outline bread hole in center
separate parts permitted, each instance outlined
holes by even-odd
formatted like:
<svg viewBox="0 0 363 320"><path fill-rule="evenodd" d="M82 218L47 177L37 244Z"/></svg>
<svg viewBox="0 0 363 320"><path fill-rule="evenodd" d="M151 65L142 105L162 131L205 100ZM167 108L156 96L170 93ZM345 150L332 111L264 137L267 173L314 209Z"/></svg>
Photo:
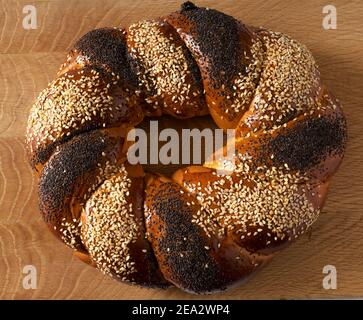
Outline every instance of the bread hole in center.
<svg viewBox="0 0 363 320"><path fill-rule="evenodd" d="M177 169L191 165L202 165L212 154L216 148L216 129L220 130L213 120L210 115L197 117L186 119L177 119L167 115L161 117L157 117L145 118L136 128L141 129L146 133L147 139L147 163L143 162L143 167L145 171L159 173L170 177ZM165 153L170 157L172 152L174 151L173 163L165 164ZM172 134L177 136L178 143L170 143L170 141L176 142L168 135L171 131L176 132ZM196 137L192 134L190 139L188 133L193 129L198 129L193 131ZM226 135L223 133L223 145L226 145ZM204 129L211 131L206 135L202 134ZM167 141L161 141L163 138L167 137ZM169 145L162 150L163 146L167 144ZM209 141L212 134L213 141ZM212 145L212 150L207 144ZM185 154L189 151L189 157ZM189 162L184 160L189 158ZM164 131L166 129L173 129ZM173 151L169 147L173 148Z"/></svg>

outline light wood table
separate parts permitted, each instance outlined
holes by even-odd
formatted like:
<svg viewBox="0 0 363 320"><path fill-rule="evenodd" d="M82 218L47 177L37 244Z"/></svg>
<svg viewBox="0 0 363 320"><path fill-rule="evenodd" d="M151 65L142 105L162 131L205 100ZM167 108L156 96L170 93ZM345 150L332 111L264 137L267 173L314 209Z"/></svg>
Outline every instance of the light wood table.
<svg viewBox="0 0 363 320"><path fill-rule="evenodd" d="M126 25L144 18L151 18L172 12L178 8L180 1L108 0L104 1L2 0L0 7L0 299L132 299L141 298L146 299L177 298L184 299L207 298L235 299L250 298L292 298L347 297L363 296L363 184L363 33L361 24L363 5L361 1L334 1L337 11L337 30L326 30L322 27L323 7L330 3L325 1L279 1L271 0L249 1L198 1L197 4L221 10L252 25L261 26L286 33L307 45L313 53L320 67L321 73L328 86L342 102L348 120L349 140L346 156L340 170L334 178L329 196L323 213L309 235L304 236L277 255L271 263L245 285L222 294L203 297L189 295L174 288L165 291L144 289L116 282L73 257L72 251L60 243L49 233L38 214L37 191L37 182L26 161L24 146L24 137L28 111L36 96L54 76L72 43L87 31L102 26ZM23 6L33 4L37 8L38 28L34 30L23 30ZM24 275L22 271L25 265L34 265L38 272L38 288L34 290L25 290L22 285ZM337 270L337 290L325 290L321 284L324 276L322 272L324 265L334 265Z"/></svg>

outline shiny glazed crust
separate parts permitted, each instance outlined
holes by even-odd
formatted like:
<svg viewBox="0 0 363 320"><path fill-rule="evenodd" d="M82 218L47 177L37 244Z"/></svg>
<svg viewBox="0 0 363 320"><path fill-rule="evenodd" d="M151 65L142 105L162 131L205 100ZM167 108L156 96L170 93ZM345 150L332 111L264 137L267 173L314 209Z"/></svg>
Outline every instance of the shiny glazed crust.
<svg viewBox="0 0 363 320"><path fill-rule="evenodd" d="M41 215L56 236L74 250L81 259L116 279L148 287L167 287L172 284L188 292L207 293L224 290L242 282L273 257L274 252L284 247L308 229L316 220L325 201L330 181L343 159L347 136L346 121L339 102L322 83L315 61L308 49L286 35L246 25L232 17L212 9L200 8L187 1L179 11L158 19L138 22L126 28L104 28L91 31L78 40L60 69L56 78L39 96L30 112L27 133L27 145L30 164L39 174L39 199ZM148 116L161 116L165 114L181 119L210 114L220 128L237 130L235 160L230 175L219 174L228 165L219 159L178 170L170 178L144 171L141 165L131 165L127 162L125 137L128 131Z"/></svg>

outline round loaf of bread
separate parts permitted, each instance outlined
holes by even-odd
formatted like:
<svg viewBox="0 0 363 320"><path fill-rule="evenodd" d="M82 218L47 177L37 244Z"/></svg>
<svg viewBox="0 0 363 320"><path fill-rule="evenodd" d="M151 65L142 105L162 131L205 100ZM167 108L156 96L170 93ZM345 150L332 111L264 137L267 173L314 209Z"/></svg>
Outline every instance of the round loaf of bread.
<svg viewBox="0 0 363 320"><path fill-rule="evenodd" d="M283 248L306 231L316 221L324 204L331 179L343 159L347 137L346 121L339 102L323 84L314 58L305 46L283 34L249 26L223 13L186 2L179 11L157 19L138 22L125 28L104 28L91 31L77 41L55 79L39 96L30 112L26 139L30 164L39 174L39 196L40 212L51 231L84 261L116 279L148 287L166 287L173 285L191 293L209 293L224 290L242 282L273 257L274 253ZM217 157L200 165L179 169L170 177L146 171L140 164L132 165L127 161L127 133L146 117L161 117L165 114L182 120L209 114L220 129L234 129L236 134L233 165ZM221 174L228 168L229 174Z"/></svg>

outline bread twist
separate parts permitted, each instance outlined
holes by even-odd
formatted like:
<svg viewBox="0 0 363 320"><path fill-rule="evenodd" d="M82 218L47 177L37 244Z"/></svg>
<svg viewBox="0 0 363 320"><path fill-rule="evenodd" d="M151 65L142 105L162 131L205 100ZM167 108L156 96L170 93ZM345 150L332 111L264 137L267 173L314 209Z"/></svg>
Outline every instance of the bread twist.
<svg viewBox="0 0 363 320"><path fill-rule="evenodd" d="M126 28L102 28L87 33L74 46L54 81L41 93L31 110L28 124L27 141L30 163L39 173L39 202L42 216L55 235L76 251L79 257L117 279L145 286L166 287L172 284L188 292L205 293L223 290L243 280L266 262L279 250L308 229L317 218L325 200L330 181L342 160L346 142L346 122L339 103L322 83L315 61L307 48L283 34L245 25L232 17L211 9L198 7L187 1L179 11L159 19L138 22ZM125 134L145 117L165 114L181 119L210 114L221 129L231 128L236 130L235 162L232 175L222 175L217 172L227 165L217 159L200 166L192 166L176 171L172 178L145 172L141 166L127 163Z"/></svg>

